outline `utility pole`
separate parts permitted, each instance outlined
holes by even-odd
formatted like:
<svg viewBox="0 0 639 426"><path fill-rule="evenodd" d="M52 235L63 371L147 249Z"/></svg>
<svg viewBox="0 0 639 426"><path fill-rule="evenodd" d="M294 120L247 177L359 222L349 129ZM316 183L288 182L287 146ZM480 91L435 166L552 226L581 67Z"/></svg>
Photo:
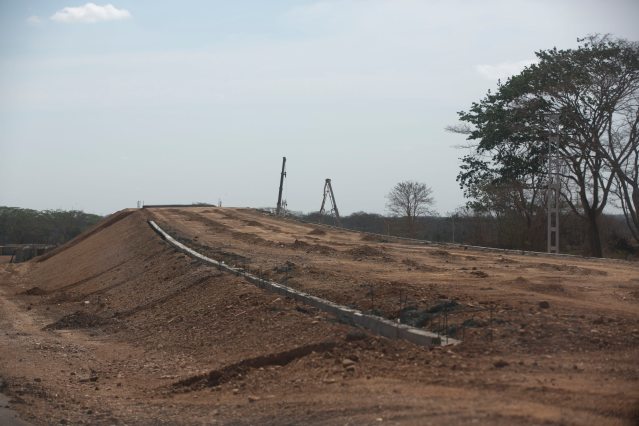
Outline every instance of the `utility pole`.
<svg viewBox="0 0 639 426"><path fill-rule="evenodd" d="M561 186L560 181L560 163L558 149L559 145L558 124L559 114L554 114L550 117L551 129L551 134L548 140L548 176L547 199L548 206L547 229L547 249L548 253L559 253L559 202Z"/></svg>
<svg viewBox="0 0 639 426"><path fill-rule="evenodd" d="M320 215L325 215L325 206L327 198L329 198L332 206L330 211L334 215L337 226L341 226L341 223L338 210L335 199L331 183L331 179L326 178L325 182L323 198L320 210Z"/></svg>
<svg viewBox="0 0 639 426"><path fill-rule="evenodd" d="M286 161L286 157L283 157L281 174L279 188L278 198L276 211L276 215L280 215L282 211L282 199L283 187L284 179L286 175L285 167Z"/></svg>

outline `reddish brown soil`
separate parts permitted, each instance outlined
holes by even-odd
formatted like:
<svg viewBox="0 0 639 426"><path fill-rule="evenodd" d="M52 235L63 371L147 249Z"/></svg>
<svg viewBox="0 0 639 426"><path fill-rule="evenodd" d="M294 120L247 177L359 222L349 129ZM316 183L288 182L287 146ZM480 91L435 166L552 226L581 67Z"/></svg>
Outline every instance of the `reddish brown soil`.
<svg viewBox="0 0 639 426"><path fill-rule="evenodd" d="M214 424L507 424L633 424L639 415L639 265L625 262L503 254L458 248L389 243L355 233L301 224L248 210L209 208L129 210L114 216L72 243L41 260L0 266L0 377L12 408L33 424ZM410 306L422 314L445 302L452 306L446 330L464 340L459 346L430 349L367 335L313 309L260 290L237 277L203 265L173 250L145 224L149 217L183 241L209 255L328 299L393 318L400 316L400 307ZM441 330L442 315L433 314L423 327Z"/></svg>

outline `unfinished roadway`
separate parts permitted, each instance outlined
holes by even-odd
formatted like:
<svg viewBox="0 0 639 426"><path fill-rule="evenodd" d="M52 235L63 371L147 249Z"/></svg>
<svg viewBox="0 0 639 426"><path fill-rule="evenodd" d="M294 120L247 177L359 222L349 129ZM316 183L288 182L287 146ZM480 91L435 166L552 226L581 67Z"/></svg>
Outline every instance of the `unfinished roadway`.
<svg viewBox="0 0 639 426"><path fill-rule="evenodd" d="M398 243L364 234L312 226L246 209L200 207L127 210L116 214L62 248L24 264L0 265L0 377L11 408L32 424L144 424L164 422L186 424L469 424L630 424L637 419L639 395L639 270L637 263L495 253L465 248ZM459 345L426 348L401 340L389 340L337 320L333 315L253 285L241 277L196 260L174 249L147 224L150 219L179 241L209 257L268 280L350 308L463 340Z"/></svg>

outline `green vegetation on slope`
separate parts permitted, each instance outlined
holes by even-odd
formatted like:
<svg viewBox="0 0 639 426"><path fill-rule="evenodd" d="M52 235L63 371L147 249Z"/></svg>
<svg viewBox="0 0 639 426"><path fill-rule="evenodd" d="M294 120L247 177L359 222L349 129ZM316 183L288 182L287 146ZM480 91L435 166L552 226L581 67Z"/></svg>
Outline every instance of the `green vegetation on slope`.
<svg viewBox="0 0 639 426"><path fill-rule="evenodd" d="M23 208L0 206L0 244L27 244L31 243L48 244L61 244L73 238L103 218L99 215L91 214L76 210L47 210L41 211Z"/></svg>

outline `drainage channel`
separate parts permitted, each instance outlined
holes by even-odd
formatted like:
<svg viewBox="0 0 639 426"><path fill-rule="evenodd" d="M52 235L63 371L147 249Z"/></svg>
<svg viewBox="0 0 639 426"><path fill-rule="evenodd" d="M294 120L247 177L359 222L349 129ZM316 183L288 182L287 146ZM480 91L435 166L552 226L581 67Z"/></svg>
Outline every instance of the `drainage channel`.
<svg viewBox="0 0 639 426"><path fill-rule="evenodd" d="M377 316L365 314L358 310L349 308L332 302L297 290L282 284L263 279L249 273L240 268L235 268L224 263L205 256L176 240L153 221L149 220L148 222L152 229L176 249L192 257L217 268L244 278L251 283L261 288L295 300L336 316L342 322L365 329L377 335L392 339L402 339L420 346L429 347L443 345L455 345L462 341L396 322Z"/></svg>

